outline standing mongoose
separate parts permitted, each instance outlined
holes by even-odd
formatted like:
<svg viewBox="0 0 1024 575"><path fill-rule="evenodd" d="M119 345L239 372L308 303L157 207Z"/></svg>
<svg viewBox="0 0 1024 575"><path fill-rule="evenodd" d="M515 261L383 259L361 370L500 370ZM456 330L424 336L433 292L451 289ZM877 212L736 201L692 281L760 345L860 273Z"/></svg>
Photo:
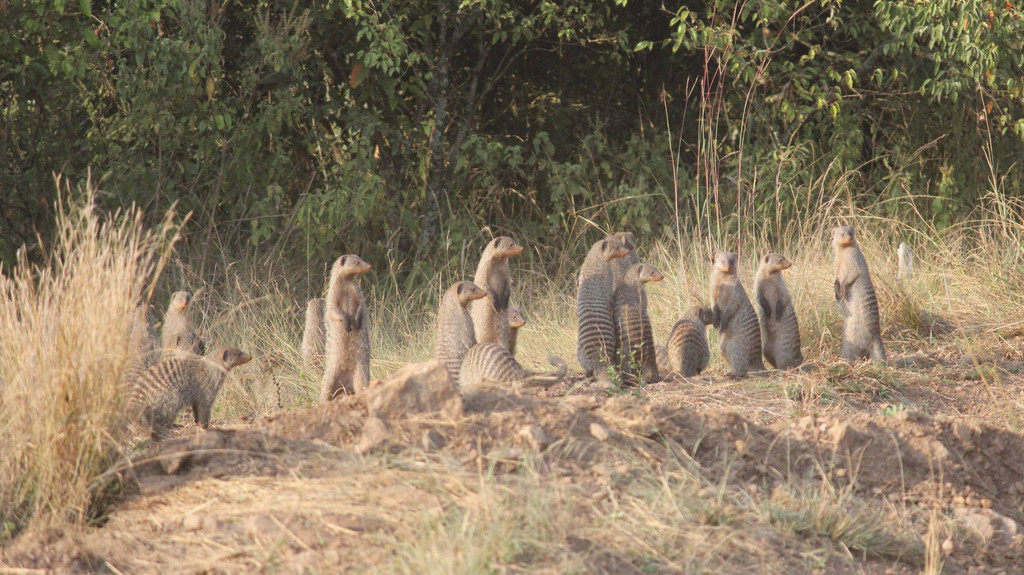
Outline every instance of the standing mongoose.
<svg viewBox="0 0 1024 575"><path fill-rule="evenodd" d="M487 292L488 296L487 300L475 300L470 303L469 309L472 319L477 343L497 343L509 348L509 326L506 313L511 293L511 279L508 258L522 253L524 248L508 236L500 236L490 241L482 254L472 282Z"/></svg>
<svg viewBox="0 0 1024 575"><path fill-rule="evenodd" d="M836 276L834 284L835 294L844 322L842 341L842 358L851 363L869 357L876 363L885 363L886 357L880 331L879 311L876 295L865 260L855 236L854 229L849 226L840 226L833 229L832 242L835 256Z"/></svg>
<svg viewBox="0 0 1024 575"><path fill-rule="evenodd" d="M776 253L769 253L763 258L755 276L754 291L759 310L761 341L764 356L771 365L778 369L789 369L799 366L803 361L797 315L781 272L791 267L792 263L783 255Z"/></svg>
<svg viewBox="0 0 1024 575"><path fill-rule="evenodd" d="M508 315L509 333L509 344L508 349L514 358L516 349L518 330L526 324L525 316L520 308L515 306L510 306L507 311Z"/></svg>
<svg viewBox="0 0 1024 575"><path fill-rule="evenodd" d="M235 348L225 347L216 350L205 357L189 353L181 353L164 359L140 374L129 399L128 408L129 419L151 427L154 439L161 439L173 424L176 417L182 409L191 406L195 422L204 428L208 428L212 406L230 369L250 361L251 356Z"/></svg>
<svg viewBox="0 0 1024 575"><path fill-rule="evenodd" d="M577 297L578 331L577 359L588 377L593 375L602 383L610 383L609 367L618 367L617 342L612 306L613 294L613 278L612 261L627 256L631 251L616 237L608 237L593 244L579 272Z"/></svg>
<svg viewBox="0 0 1024 575"><path fill-rule="evenodd" d="M647 299L644 284L664 279L663 274L653 266L645 263L637 263L628 269L614 291L613 298L613 313L619 341L620 357L620 370L623 377L636 384L635 377L638 371L642 382L652 383L660 380L650 320L647 309Z"/></svg>
<svg viewBox="0 0 1024 575"><path fill-rule="evenodd" d="M304 367L307 371L316 372L323 369L325 345L325 314L326 300L322 298L314 298L307 301L305 316L305 324L301 344L301 352Z"/></svg>
<svg viewBox="0 0 1024 575"><path fill-rule="evenodd" d="M168 308L164 316L161 331L161 347L165 349L174 349L184 351L198 355L203 355L205 351L205 342L197 336L193 328L189 313L193 297L189 291L178 291L173 294Z"/></svg>
<svg viewBox="0 0 1024 575"><path fill-rule="evenodd" d="M549 356L548 361L557 368L553 373L535 373L527 370L518 363L509 351L500 344L476 344L467 351L460 367L458 382L461 389L467 389L471 387L488 383L511 383L516 385L544 383L555 383L565 377L567 370L566 362L557 356Z"/></svg>
<svg viewBox="0 0 1024 575"><path fill-rule="evenodd" d="M618 239L626 248L629 252L626 256L612 260L611 264L613 272L613 289L617 286L629 269L640 262L639 256L636 251L635 235L631 232L614 232L606 237Z"/></svg>
<svg viewBox="0 0 1024 575"><path fill-rule="evenodd" d="M713 311L708 307L696 306L689 309L673 327L669 337L667 349L668 361L672 371L687 377L691 377L699 374L707 367L710 357L710 351L706 333L706 325L713 323Z"/></svg>
<svg viewBox="0 0 1024 575"><path fill-rule="evenodd" d="M901 281L908 281L912 279L913 275L913 265L914 255L913 248L904 242L900 242L897 250L898 262L898 268L897 279Z"/></svg>
<svg viewBox="0 0 1024 575"><path fill-rule="evenodd" d="M760 329L756 313L743 287L738 275L738 257L736 253L728 252L718 252L715 257L710 283L713 317L713 324L722 336L719 345L720 352L730 366L733 377L744 377L751 370L759 371L763 369Z"/></svg>
<svg viewBox="0 0 1024 575"><path fill-rule="evenodd" d="M324 368L321 389L321 400L325 402L334 400L339 394L359 392L369 387L370 363L369 320L365 299L360 288L359 277L371 269L371 265L357 255L349 254L338 258L332 265L325 305L324 320L325 325Z"/></svg>
<svg viewBox="0 0 1024 575"><path fill-rule="evenodd" d="M468 309L469 303L487 297L487 292L471 282L461 281L452 285L443 296L436 321L436 357L446 368L453 383L458 382L460 366L466 353L476 342L473 322Z"/></svg>
<svg viewBox="0 0 1024 575"><path fill-rule="evenodd" d="M153 363L157 337L155 326L155 310L152 305L143 303L137 306L134 312L130 335L130 344L136 357L144 363L145 367L149 367Z"/></svg>

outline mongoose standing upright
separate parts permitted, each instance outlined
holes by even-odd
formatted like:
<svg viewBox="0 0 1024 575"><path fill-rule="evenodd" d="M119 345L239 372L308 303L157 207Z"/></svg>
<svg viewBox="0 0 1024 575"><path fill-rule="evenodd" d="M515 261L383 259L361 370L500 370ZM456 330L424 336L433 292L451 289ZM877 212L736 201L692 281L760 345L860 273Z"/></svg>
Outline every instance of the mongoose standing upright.
<svg viewBox="0 0 1024 575"><path fill-rule="evenodd" d="M789 293L781 274L782 270L789 269L793 265L786 257L777 253L769 253L763 258L755 276L754 291L759 310L763 355L771 365L778 369L789 369L799 366L803 361L797 315Z"/></svg>
<svg viewBox="0 0 1024 575"><path fill-rule="evenodd" d="M865 260L855 236L854 229L849 226L840 226L833 229L832 242L835 255L836 277L834 284L835 294L844 322L842 342L842 358L851 363L869 357L876 363L885 363L886 356L880 332L879 310L876 295Z"/></svg>
<svg viewBox="0 0 1024 575"><path fill-rule="evenodd" d="M496 343L509 348L509 325L506 312L511 294L511 279L508 258L522 253L523 247L507 236L500 236L490 241L482 254L472 282L487 292L488 296L487 300L475 300L470 303L469 309L472 319L477 343Z"/></svg>
<svg viewBox="0 0 1024 575"><path fill-rule="evenodd" d="M696 306L689 309L673 327L668 340L668 359L671 370L684 376L691 377L699 374L707 367L710 357L710 350L706 335L706 325L713 323L713 313L711 309L706 307Z"/></svg>
<svg viewBox="0 0 1024 575"><path fill-rule="evenodd" d="M466 352L476 343L473 321L468 310L468 303L487 297L487 292L471 282L461 280L449 287L442 299L436 321L436 357L446 368L453 383L459 382L459 370Z"/></svg>
<svg viewBox="0 0 1024 575"><path fill-rule="evenodd" d="M370 362L369 320L365 300L360 290L359 277L371 269L371 265L357 255L349 254L338 258L332 265L325 305L324 321L325 325L325 366L322 381L321 398L323 402L331 401L340 394L360 392L369 386Z"/></svg>
<svg viewBox="0 0 1024 575"><path fill-rule="evenodd" d="M728 252L718 252L715 257L710 284L714 325L722 335L719 348L721 353L731 368L731 376L744 377L751 370L764 370L760 337L760 329L756 314L738 276L738 257L736 253Z"/></svg>
<svg viewBox="0 0 1024 575"><path fill-rule="evenodd" d="M638 370L643 383L652 383L660 380L650 319L647 310L647 299L644 284L659 281L664 278L663 274L653 266L639 262L628 269L614 291L613 298L613 311L619 342L621 375L632 383L636 383L635 378Z"/></svg>
<svg viewBox="0 0 1024 575"><path fill-rule="evenodd" d="M130 344L138 359L142 361L145 367L149 367L153 362L156 345L157 335L155 327L155 311L153 306L149 304L140 304L135 308L130 335Z"/></svg>
<svg viewBox="0 0 1024 575"><path fill-rule="evenodd" d="M161 439L173 424L178 412L191 405L196 424L208 429L212 406L220 390L227 373L232 368L250 361L251 356L235 348L220 348L205 357L189 353L181 353L164 359L139 375L128 403L128 419L151 426L154 439Z"/></svg>
<svg viewBox="0 0 1024 575"><path fill-rule="evenodd" d="M518 330L526 324L525 316L520 308L515 306L510 306L507 311L508 313L509 335L509 344L508 351L515 357Z"/></svg>
<svg viewBox="0 0 1024 575"><path fill-rule="evenodd" d="M205 352L205 344L202 339L197 336L192 326L189 311L192 301L192 294L188 291L178 291L173 294L168 308L164 316L161 331L161 347L167 349L175 349L201 355Z"/></svg>
<svg viewBox="0 0 1024 575"><path fill-rule="evenodd" d="M616 237L608 237L593 244L579 272L577 300L578 324L578 336L577 359L588 377L594 375L600 383L610 383L608 367L617 367L618 362L616 333L612 308L613 290L613 273L611 261L628 255L631 251Z"/></svg>
<svg viewBox="0 0 1024 575"><path fill-rule="evenodd" d="M557 368L553 373L536 373L528 371L519 364L508 350L497 344L476 344L468 350L461 364L458 381L460 388L465 389L474 386L489 383L533 384L538 383L554 383L564 378L568 369L565 361L556 356L549 356L548 361Z"/></svg>
<svg viewBox="0 0 1024 575"><path fill-rule="evenodd" d="M305 317L305 324L301 344L301 351L304 367L308 371L317 372L323 368L325 345L325 316L326 300L322 298L315 298L307 301Z"/></svg>
<svg viewBox="0 0 1024 575"><path fill-rule="evenodd" d="M635 235L631 232L614 232L606 237L618 239L626 248L629 252L626 256L612 260L611 264L613 272L613 291L629 269L640 262L639 256L636 251Z"/></svg>
<svg viewBox="0 0 1024 575"><path fill-rule="evenodd" d="M898 260L898 268L897 279L901 281L908 281L912 279L913 275L913 265L914 255L913 248L904 242L900 242L897 250Z"/></svg>

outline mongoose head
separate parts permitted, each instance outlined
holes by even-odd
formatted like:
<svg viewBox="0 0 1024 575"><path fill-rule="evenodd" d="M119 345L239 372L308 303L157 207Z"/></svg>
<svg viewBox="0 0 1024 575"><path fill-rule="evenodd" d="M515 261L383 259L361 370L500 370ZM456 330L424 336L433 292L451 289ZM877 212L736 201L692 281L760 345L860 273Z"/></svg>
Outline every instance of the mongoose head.
<svg viewBox="0 0 1024 575"><path fill-rule="evenodd" d="M526 324L525 317L521 309L515 306L511 306L507 308L509 326L514 329L518 329Z"/></svg>
<svg viewBox="0 0 1024 575"><path fill-rule="evenodd" d="M761 271L764 275L768 275L790 268L793 264L784 256L777 253L769 253L762 258Z"/></svg>
<svg viewBox="0 0 1024 575"><path fill-rule="evenodd" d="M713 262L713 266L724 273L735 274L737 270L738 256L736 253L730 252L720 252L722 251L716 253Z"/></svg>
<svg viewBox="0 0 1024 575"><path fill-rule="evenodd" d="M832 238L833 247L837 249L843 247L852 246L856 246L856 240L854 230L851 226L839 226L833 229Z"/></svg>
<svg viewBox="0 0 1024 575"><path fill-rule="evenodd" d="M492 240L488 247L491 248L493 257L503 259L521 254L525 249L509 236L500 236Z"/></svg>
<svg viewBox="0 0 1024 575"><path fill-rule="evenodd" d="M660 271L652 265L644 263L640 263L635 265L637 275L640 282L644 283L661 281L664 277Z"/></svg>
<svg viewBox="0 0 1024 575"><path fill-rule="evenodd" d="M192 294L188 291L179 291L172 294L171 298L170 309L177 311L182 311L192 302Z"/></svg>
<svg viewBox="0 0 1024 575"><path fill-rule="evenodd" d="M333 264L331 274L331 278L342 276L347 277L362 274L368 272L372 266L357 255L351 254L340 256Z"/></svg>
<svg viewBox="0 0 1024 575"><path fill-rule="evenodd" d="M689 320L698 321L706 325L710 325L713 321L713 312L710 308L702 306L694 306L687 311L684 315L684 318Z"/></svg>
<svg viewBox="0 0 1024 575"><path fill-rule="evenodd" d="M471 301L481 299L488 296L487 292L472 282L466 281L459 281L449 288L449 292L454 292L461 306L465 307Z"/></svg>
<svg viewBox="0 0 1024 575"><path fill-rule="evenodd" d="M211 360L225 368L226 370L230 370L234 367L247 363L252 359L250 355L238 349L230 347L222 347L217 349L207 356Z"/></svg>
<svg viewBox="0 0 1024 575"><path fill-rule="evenodd" d="M609 235L608 237L617 239L631 252L635 250L636 245L634 236L632 232L616 232Z"/></svg>
<svg viewBox="0 0 1024 575"><path fill-rule="evenodd" d="M631 253L632 249L626 246L622 241L615 237L608 237L600 242L601 251L606 260L610 260L624 257L630 253Z"/></svg>

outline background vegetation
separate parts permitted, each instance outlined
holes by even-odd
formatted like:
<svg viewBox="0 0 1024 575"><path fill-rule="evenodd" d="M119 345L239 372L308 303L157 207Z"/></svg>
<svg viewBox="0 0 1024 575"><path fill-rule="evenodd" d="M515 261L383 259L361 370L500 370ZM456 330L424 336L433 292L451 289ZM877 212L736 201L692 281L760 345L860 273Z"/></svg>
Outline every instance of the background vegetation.
<svg viewBox="0 0 1024 575"><path fill-rule="evenodd" d="M139 202L155 222L173 202L194 214L184 240L202 256L211 245L305 262L329 260L343 251L398 264L400 276L453 257L484 227L512 230L520 237L575 237L588 223L670 236L689 225L705 227L716 240L738 231L737 220L755 215L769 237L836 196L883 216L906 216L941 228L1024 192L1019 160L1024 152L1024 14L1011 2L981 0L889 1L697 0L654 2L464 0L389 2L362 0L296 0L292 2L137 0L118 2L0 1L0 249L9 269L18 246L51 236L55 210L53 172L83 180L88 169L99 175L107 209Z"/></svg>

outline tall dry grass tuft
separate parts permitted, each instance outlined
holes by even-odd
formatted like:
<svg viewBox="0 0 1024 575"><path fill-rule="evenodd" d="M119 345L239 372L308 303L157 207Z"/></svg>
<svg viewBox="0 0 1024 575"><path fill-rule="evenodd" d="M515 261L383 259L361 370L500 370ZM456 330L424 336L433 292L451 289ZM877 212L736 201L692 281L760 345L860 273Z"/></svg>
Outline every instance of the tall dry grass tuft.
<svg viewBox="0 0 1024 575"><path fill-rule="evenodd" d="M84 521L101 509L107 486L97 481L118 456L124 429L120 417L122 399L121 376L132 357L129 342L132 311L146 296L167 259L178 232L170 213L155 232L145 232L140 211L135 208L106 217L94 208L95 191L90 183L75 191L58 179L58 190L63 198L57 216L57 232L44 264L32 265L22 257L14 269L0 275L0 447L0 540L13 535L32 522Z"/></svg>

